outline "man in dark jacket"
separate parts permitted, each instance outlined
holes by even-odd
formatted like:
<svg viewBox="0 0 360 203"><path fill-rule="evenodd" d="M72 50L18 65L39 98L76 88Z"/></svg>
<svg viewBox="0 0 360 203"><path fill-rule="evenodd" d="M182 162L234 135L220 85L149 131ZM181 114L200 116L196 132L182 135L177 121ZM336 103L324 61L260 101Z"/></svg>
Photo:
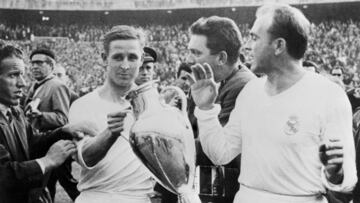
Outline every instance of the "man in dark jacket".
<svg viewBox="0 0 360 203"><path fill-rule="evenodd" d="M188 61L193 64L198 63L202 64L206 63L210 65L213 71L215 82L220 83L219 92L216 102L221 105L221 111L219 115L220 124L224 125L228 122L229 116L235 105L236 98L247 82L256 77L248 68L241 64L239 56L241 45L241 33L233 20L226 18L214 16L207 18L201 18L190 26L190 40L188 46L190 53ZM238 178L240 171L240 156L237 157L226 166L215 166L208 158L202 150L200 142L197 142L197 164L200 165L200 196L202 201L209 202L229 203L233 202L234 197L239 187ZM216 176L212 183L212 173Z"/></svg>
<svg viewBox="0 0 360 203"><path fill-rule="evenodd" d="M77 131L84 126L78 125L66 126L40 136L33 133L32 127L27 121L22 111L19 107L20 100L25 83L23 76L25 68L22 51L10 45L0 45L0 203L38 202L51 202L49 195L44 189L48 173L60 165L70 156L76 152L76 147L73 142L65 139L72 139L71 132ZM38 156L40 154L45 156Z"/></svg>
<svg viewBox="0 0 360 203"><path fill-rule="evenodd" d="M66 84L53 74L53 71L56 63L55 59L56 59L54 52L49 49L36 49L30 53L31 67L31 72L36 81L34 81L30 88L29 94L25 102L25 113L30 120L33 127L41 133L61 127L68 123L68 115L71 97L70 91ZM77 189L77 180L72 177L71 170L71 159L68 159L64 164L57 169L53 171L49 179L48 186L52 199L54 199L56 191L56 184L58 180L60 184L65 190L71 199L74 200L79 195L79 191ZM36 105L34 104L38 101Z"/></svg>

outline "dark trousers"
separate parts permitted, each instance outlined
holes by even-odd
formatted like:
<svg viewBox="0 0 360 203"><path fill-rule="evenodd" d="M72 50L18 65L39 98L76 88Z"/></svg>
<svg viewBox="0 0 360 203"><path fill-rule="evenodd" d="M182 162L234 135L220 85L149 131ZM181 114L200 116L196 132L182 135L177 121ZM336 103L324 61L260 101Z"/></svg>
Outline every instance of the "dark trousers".
<svg viewBox="0 0 360 203"><path fill-rule="evenodd" d="M161 203L176 203L178 202L178 198L176 194L174 194L166 189L158 183L157 182L154 188L155 191L160 193L161 195Z"/></svg>
<svg viewBox="0 0 360 203"><path fill-rule="evenodd" d="M328 201L328 203L348 203L352 200L352 196L351 194L339 193L341 192L328 191L326 195L326 197Z"/></svg>
<svg viewBox="0 0 360 203"><path fill-rule="evenodd" d="M60 184L64 189L70 198L74 201L76 198L80 193L77 189L77 185L78 183L76 179L72 176L71 171L72 167L71 166L72 160L73 159L69 158L59 167L53 171L52 171L47 185L51 196L52 200L54 200L56 192L56 184L58 180Z"/></svg>
<svg viewBox="0 0 360 203"><path fill-rule="evenodd" d="M228 164L223 167L224 171L220 167L216 167L214 165L211 161L202 150L201 143L196 139L196 165L200 166L199 176L200 194L199 196L202 202L203 203L232 203L235 197L236 193L239 189L239 184L237 180L240 173L241 155L238 156ZM216 177L214 181L212 181L213 172L212 168L216 168Z"/></svg>

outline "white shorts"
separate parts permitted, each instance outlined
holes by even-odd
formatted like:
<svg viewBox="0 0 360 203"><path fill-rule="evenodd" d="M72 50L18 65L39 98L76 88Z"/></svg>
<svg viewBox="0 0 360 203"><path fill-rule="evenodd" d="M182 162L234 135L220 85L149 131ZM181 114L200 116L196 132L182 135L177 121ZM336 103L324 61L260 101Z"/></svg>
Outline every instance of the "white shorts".
<svg viewBox="0 0 360 203"><path fill-rule="evenodd" d="M151 201L149 197L140 197L127 195L115 193L100 192L94 191L82 191L79 196L76 198L75 203L151 203Z"/></svg>
<svg viewBox="0 0 360 203"><path fill-rule="evenodd" d="M234 203L327 203L326 197L322 196L319 198L314 195L315 196L293 196L281 195L268 192L254 189L241 185L239 190L236 195L234 201Z"/></svg>

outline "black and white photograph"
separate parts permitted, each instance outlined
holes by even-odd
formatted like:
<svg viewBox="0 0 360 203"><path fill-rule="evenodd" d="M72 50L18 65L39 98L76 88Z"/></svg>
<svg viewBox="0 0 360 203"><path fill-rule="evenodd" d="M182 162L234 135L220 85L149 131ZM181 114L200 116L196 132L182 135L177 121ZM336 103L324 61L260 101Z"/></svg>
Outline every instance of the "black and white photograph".
<svg viewBox="0 0 360 203"><path fill-rule="evenodd" d="M0 203L360 203L360 104L360 0L0 0Z"/></svg>

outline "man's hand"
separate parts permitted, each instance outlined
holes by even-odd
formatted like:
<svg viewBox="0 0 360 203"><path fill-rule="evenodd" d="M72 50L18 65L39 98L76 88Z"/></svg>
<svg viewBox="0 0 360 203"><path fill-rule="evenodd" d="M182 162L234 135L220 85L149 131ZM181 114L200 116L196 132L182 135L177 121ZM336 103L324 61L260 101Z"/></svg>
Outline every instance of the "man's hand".
<svg viewBox="0 0 360 203"><path fill-rule="evenodd" d="M107 115L108 130L110 131L113 136L119 137L124 129L124 120L128 113L132 112L131 111L130 109L126 109L118 112L111 113Z"/></svg>
<svg viewBox="0 0 360 203"><path fill-rule="evenodd" d="M66 140L60 140L52 145L49 149L46 155L42 158L41 159L45 166L45 171L47 171L55 168L61 165L67 158L75 153L76 153L76 146L72 141Z"/></svg>
<svg viewBox="0 0 360 203"><path fill-rule="evenodd" d="M27 104L24 111L26 116L32 119L42 116L42 111L41 113L38 109L38 107L40 103L40 99L38 98L36 98L36 99Z"/></svg>
<svg viewBox="0 0 360 203"><path fill-rule="evenodd" d="M325 144L320 146L319 153L320 159L322 163L323 163L325 167L325 171L327 179L332 183L336 184L340 184L342 182L343 178L343 171L342 167L343 163L343 144L339 141L341 140L334 139L330 139L328 144L326 146Z"/></svg>
<svg viewBox="0 0 360 203"><path fill-rule="evenodd" d="M32 119L38 118L38 117L42 116L42 112L41 112L37 109L31 109L31 108L25 113L26 115L26 116Z"/></svg>
<svg viewBox="0 0 360 203"><path fill-rule="evenodd" d="M71 136L72 139L79 140L83 138L85 136L83 135L88 135L92 137L93 137L99 134L99 130L97 128L95 123L88 121L84 121L80 122L72 124L68 124L64 126L63 126L61 130L65 133Z"/></svg>
<svg viewBox="0 0 360 203"><path fill-rule="evenodd" d="M192 85L191 86L191 90L192 96L196 105L200 108L198 109L207 110L213 108L213 105L217 96L218 92L214 79L213 73L211 67L207 64L202 65L200 64L195 64L195 65L191 67L194 75L195 79L189 75L186 76L189 80Z"/></svg>
<svg viewBox="0 0 360 203"><path fill-rule="evenodd" d="M177 108L181 110L181 98L176 91L177 90L171 89L167 89L162 91L161 90L160 96L164 103L173 107Z"/></svg>

